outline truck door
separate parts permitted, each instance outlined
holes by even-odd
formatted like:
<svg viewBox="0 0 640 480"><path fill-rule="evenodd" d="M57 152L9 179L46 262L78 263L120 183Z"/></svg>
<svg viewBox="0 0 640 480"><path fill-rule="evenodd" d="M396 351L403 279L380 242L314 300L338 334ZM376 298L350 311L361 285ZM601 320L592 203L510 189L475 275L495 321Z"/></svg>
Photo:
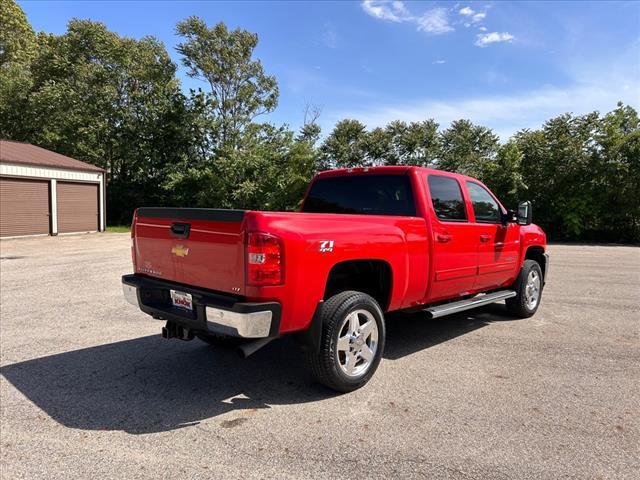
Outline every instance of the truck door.
<svg viewBox="0 0 640 480"><path fill-rule="evenodd" d="M478 242L475 232L475 227L470 221L462 191L462 187L456 177L441 174L430 174L427 178L428 190L432 208L431 215L433 242L432 272L430 286L426 300L431 302L463 295L467 293L472 289L476 279Z"/></svg>
<svg viewBox="0 0 640 480"><path fill-rule="evenodd" d="M478 251L478 274L474 288L486 290L500 287L506 282L514 278L517 273L520 247L519 242L519 226L515 223L501 224L501 207L492 194L482 185L473 181L465 181L473 209L475 234L479 242Z"/></svg>

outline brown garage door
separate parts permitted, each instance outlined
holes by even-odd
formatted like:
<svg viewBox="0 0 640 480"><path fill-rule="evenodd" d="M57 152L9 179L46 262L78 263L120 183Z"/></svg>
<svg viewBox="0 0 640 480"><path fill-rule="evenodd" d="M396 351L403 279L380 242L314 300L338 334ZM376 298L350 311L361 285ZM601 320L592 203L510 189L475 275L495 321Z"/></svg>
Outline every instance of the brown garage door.
<svg viewBox="0 0 640 480"><path fill-rule="evenodd" d="M57 224L59 233L82 232L98 230L98 185L94 184L75 183L57 182Z"/></svg>
<svg viewBox="0 0 640 480"><path fill-rule="evenodd" d="M43 181L2 177L0 181L0 237L41 234L49 234L49 181Z"/></svg>

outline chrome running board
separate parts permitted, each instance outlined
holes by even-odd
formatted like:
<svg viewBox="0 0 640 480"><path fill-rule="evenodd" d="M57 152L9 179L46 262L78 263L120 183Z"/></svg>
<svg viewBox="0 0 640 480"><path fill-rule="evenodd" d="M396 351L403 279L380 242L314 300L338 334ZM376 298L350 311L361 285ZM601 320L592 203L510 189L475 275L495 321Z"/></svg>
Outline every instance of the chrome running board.
<svg viewBox="0 0 640 480"><path fill-rule="evenodd" d="M449 303L431 307L424 309L430 316L432 318L436 318L464 311L514 297L516 296L516 292L511 290L505 290L486 294L482 294L469 299Z"/></svg>

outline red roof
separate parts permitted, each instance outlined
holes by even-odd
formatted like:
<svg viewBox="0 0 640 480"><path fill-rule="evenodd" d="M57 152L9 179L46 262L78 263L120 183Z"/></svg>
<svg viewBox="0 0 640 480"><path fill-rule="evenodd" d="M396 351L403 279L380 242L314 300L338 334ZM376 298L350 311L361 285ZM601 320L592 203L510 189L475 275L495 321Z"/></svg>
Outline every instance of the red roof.
<svg viewBox="0 0 640 480"><path fill-rule="evenodd" d="M341 168L330 170L320 171L317 176L322 178L326 177L341 176L347 174L362 174L366 173L375 174L404 174L409 171L416 170L429 174L433 174L449 176L456 176L464 179L477 180L473 178L465 175L438 169L418 166L395 165L393 166L379 166L363 167Z"/></svg>
<svg viewBox="0 0 640 480"><path fill-rule="evenodd" d="M0 162L66 169L88 171L103 172L105 170L94 165L77 160L31 144L6 140L0 140Z"/></svg>

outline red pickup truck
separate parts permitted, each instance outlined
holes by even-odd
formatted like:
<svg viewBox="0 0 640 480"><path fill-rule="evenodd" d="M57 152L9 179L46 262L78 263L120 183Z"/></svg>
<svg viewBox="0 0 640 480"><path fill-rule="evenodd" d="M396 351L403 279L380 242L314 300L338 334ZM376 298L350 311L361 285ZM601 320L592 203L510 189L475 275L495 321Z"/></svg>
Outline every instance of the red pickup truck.
<svg viewBox="0 0 640 480"><path fill-rule="evenodd" d="M121 277L126 299L154 318L166 321L162 337L189 340L197 337L210 342L240 342L240 351L245 357L278 336L294 334L305 350L314 379L334 389L347 392L362 386L372 377L380 361L385 343L385 313L395 311L424 311L427 317L434 318L504 300L511 315L529 318L539 306L548 266L545 232L531 222L531 204L523 201L516 211L506 210L484 184L472 178L434 169L395 166L330 170L317 175L311 183L300 212L279 212L178 208L138 208L134 215L132 227L132 259L135 273Z"/></svg>

